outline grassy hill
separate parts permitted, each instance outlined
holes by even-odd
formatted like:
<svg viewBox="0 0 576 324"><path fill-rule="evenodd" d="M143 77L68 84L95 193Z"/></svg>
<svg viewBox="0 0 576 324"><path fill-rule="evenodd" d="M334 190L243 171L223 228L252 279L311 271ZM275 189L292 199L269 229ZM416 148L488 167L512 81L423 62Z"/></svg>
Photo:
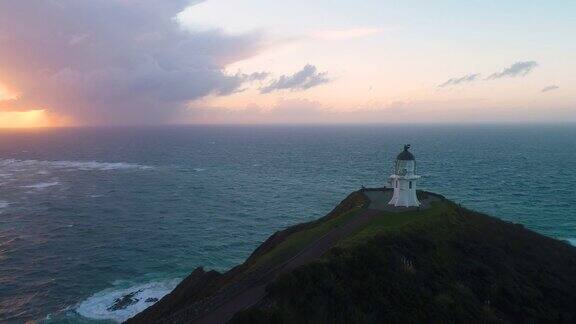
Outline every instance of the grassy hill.
<svg viewBox="0 0 576 324"><path fill-rule="evenodd" d="M244 263L230 270L223 274L216 271L206 271L201 267L196 269L186 278L169 294L152 306L127 321L127 323L186 322L190 318L194 318L199 314L209 311L218 303L241 291L256 278L271 272L280 264L293 257L315 240L334 228L348 221L355 215L366 208L369 202L361 192L353 192L329 213L320 219L311 222L298 224L281 231L275 233L256 249ZM190 314L180 315L183 311Z"/></svg>
<svg viewBox="0 0 576 324"><path fill-rule="evenodd" d="M552 322L576 322L576 249L568 244L543 236L517 225L465 209L445 199L441 199L426 210L396 213L382 212L337 241L325 255L292 270L281 273L268 280L265 296L232 318L231 323L425 323L500 322L525 323ZM170 318L171 314L182 313L182 309L198 307L194 314L213 311L218 304L237 293L231 286L243 290L241 283L270 272L314 243L320 237L348 224L368 208L368 201L361 191L351 195L327 216L314 222L299 225L273 235L242 265L224 274L198 269L171 294L135 318L133 322L152 322L161 319L185 322L198 318L191 315ZM205 305L200 301L214 298L214 304Z"/></svg>

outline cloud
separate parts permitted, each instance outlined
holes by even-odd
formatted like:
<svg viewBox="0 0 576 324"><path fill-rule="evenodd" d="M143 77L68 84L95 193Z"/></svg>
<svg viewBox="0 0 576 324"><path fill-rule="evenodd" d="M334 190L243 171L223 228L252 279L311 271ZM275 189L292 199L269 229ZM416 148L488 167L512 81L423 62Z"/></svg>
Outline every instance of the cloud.
<svg viewBox="0 0 576 324"><path fill-rule="evenodd" d="M301 90L305 90L329 82L330 80L327 76L327 72L318 72L316 67L308 63L303 69L291 75L283 75L267 86L260 88L260 92L264 94L280 90L290 90L294 91Z"/></svg>
<svg viewBox="0 0 576 324"><path fill-rule="evenodd" d="M267 78L266 72L230 75L222 71L227 65L253 56L269 45L259 32L231 35L215 30L190 32L183 29L173 17L193 2L189 0L157 0L137 1L117 0L95 1L59 0L1 0L0 5L0 67L2 82L19 93L18 99L0 102L0 109L21 110L44 108L62 115L71 116L81 124L117 123L124 124L156 123L173 119L183 110L187 102L209 95L226 95L239 90L244 83ZM313 77L301 86L313 86Z"/></svg>
<svg viewBox="0 0 576 324"><path fill-rule="evenodd" d="M513 77L524 76L531 72L535 68L538 66L538 63L534 61L526 61L522 62L517 62L513 64L509 67L505 69L501 72L494 73L487 78L487 79L491 80L506 77Z"/></svg>
<svg viewBox="0 0 576 324"><path fill-rule="evenodd" d="M241 85L249 84L254 82L258 82L262 83L265 80L269 78L270 74L269 72L256 72L249 74L239 72L232 77L236 82L231 82L228 87L224 87L218 90L215 94L224 96L245 91L247 89L238 87Z"/></svg>
<svg viewBox="0 0 576 324"><path fill-rule="evenodd" d="M443 87L452 86L475 81L480 77L480 74L476 73L478 74L470 74L460 77L456 78L452 78L441 84L437 86L439 87Z"/></svg>
<svg viewBox="0 0 576 324"><path fill-rule="evenodd" d="M492 80L501 78L506 77L512 77L525 76L538 66L538 63L534 61L527 61L523 62L517 62L513 64L509 67L500 72L494 73L489 76L484 80ZM475 73L456 78L452 78L437 86L440 87L445 87L458 85L463 83L467 83L476 81L480 79L481 74Z"/></svg>
<svg viewBox="0 0 576 324"><path fill-rule="evenodd" d="M256 72L246 75L244 75L246 81L261 81L267 79L270 75L270 73L268 72Z"/></svg>
<svg viewBox="0 0 576 324"><path fill-rule="evenodd" d="M552 85L545 87L540 91L543 93L556 90L560 88L559 87L555 85Z"/></svg>

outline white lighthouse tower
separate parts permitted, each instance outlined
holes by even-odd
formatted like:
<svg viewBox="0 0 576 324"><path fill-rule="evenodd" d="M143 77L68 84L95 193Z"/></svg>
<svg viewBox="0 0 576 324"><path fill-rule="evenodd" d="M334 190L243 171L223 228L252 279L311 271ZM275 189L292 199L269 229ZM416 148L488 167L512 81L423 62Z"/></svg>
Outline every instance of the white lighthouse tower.
<svg viewBox="0 0 576 324"><path fill-rule="evenodd" d="M416 183L420 176L416 175L416 169L415 158L413 154L409 152L410 145L405 145L403 151L398 155L395 163L394 174L391 175L389 181L394 190L393 196L388 205L393 205L397 207L415 207L420 206L416 193Z"/></svg>

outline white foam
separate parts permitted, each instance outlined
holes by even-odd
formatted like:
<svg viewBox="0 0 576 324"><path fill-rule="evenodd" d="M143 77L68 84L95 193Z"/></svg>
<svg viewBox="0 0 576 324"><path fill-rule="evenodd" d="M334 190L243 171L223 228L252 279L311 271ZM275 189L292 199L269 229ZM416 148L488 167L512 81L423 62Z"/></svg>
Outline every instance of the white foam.
<svg viewBox="0 0 576 324"><path fill-rule="evenodd" d="M0 199L0 214L4 213L3 212L2 210L6 208L11 204L5 201L1 201Z"/></svg>
<svg viewBox="0 0 576 324"><path fill-rule="evenodd" d="M110 320L118 322L122 322L137 314L156 302L146 302L146 299L153 298L160 299L174 289L181 279L167 280L169 281L155 282L134 286L129 288L117 289L107 289L95 294L79 304L75 309L78 314L89 319L102 320ZM134 292L136 292L133 297L139 301L122 309L112 311L108 309L115 303L115 300Z"/></svg>
<svg viewBox="0 0 576 324"><path fill-rule="evenodd" d="M115 163L90 161L86 162L72 161L54 161L50 163L53 167L65 169L75 169L87 171L102 171L117 170L138 169L143 170L150 169L153 167L136 164L127 163L121 162Z"/></svg>
<svg viewBox="0 0 576 324"><path fill-rule="evenodd" d="M576 246L576 238L567 238L566 241L571 244L571 245Z"/></svg>
<svg viewBox="0 0 576 324"><path fill-rule="evenodd" d="M202 172L206 170L203 168L194 168L193 170L197 172Z"/></svg>
<svg viewBox="0 0 576 324"><path fill-rule="evenodd" d="M37 183L32 185L22 186L22 188L29 188L38 190L42 190L47 188L55 186L60 185L60 182L54 181L52 182L45 182Z"/></svg>
<svg viewBox="0 0 576 324"><path fill-rule="evenodd" d="M131 169L143 170L152 169L152 167L143 165L121 162L108 162L86 161L52 161L32 160L0 159L0 170L21 171L28 171L33 168L39 170L37 172L45 174L49 172L46 168L66 170L75 171L73 170L90 171L128 170Z"/></svg>

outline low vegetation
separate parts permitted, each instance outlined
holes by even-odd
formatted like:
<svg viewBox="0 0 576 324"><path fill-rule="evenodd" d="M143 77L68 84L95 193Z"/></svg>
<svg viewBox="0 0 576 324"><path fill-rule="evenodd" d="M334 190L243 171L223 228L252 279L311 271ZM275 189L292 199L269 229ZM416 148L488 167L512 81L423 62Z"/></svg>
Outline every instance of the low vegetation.
<svg viewBox="0 0 576 324"><path fill-rule="evenodd" d="M206 271L202 268L197 268L187 277L169 294L152 306L127 321L127 323L150 323L166 321L166 319L185 309L196 308L200 310L209 309L202 305L204 301L219 294L223 294L222 299L226 299L226 293L222 293L233 287L240 285L251 277L257 277L297 254L308 245L326 233L331 229L348 221L361 210L367 206L368 201L364 195L359 192L354 192L347 197L327 215L319 219L306 223L298 224L274 234L258 247L244 263L224 273L220 273L216 271Z"/></svg>
<svg viewBox="0 0 576 324"><path fill-rule="evenodd" d="M347 222L361 211L361 207L355 207L350 210L325 221L292 234L279 244L276 246L269 252L259 257L254 263L251 268L252 269L263 267L268 267L276 265L295 255L300 251L313 242L327 233L332 229L341 225Z"/></svg>
<svg viewBox="0 0 576 324"><path fill-rule="evenodd" d="M426 211L395 214L384 214L343 241L321 260L303 266L290 273L282 275L269 285L267 297L256 306L235 316L232 323L488 323L534 323L541 322L576 323L576 249L564 243L529 231L518 225L509 223L459 207L445 200Z"/></svg>
<svg viewBox="0 0 576 324"><path fill-rule="evenodd" d="M538 234L517 225L465 209L445 199L439 199L429 209L397 213L383 212L341 240L322 258L280 275L268 284L265 298L249 309L236 314L231 322L236 324L253 323L474 323L576 323L576 249L568 244ZM188 317L183 317L180 322L187 322L214 309L210 305L234 296L237 292L233 287L241 287L248 279L258 277L297 254L332 229L346 224L366 208L369 203L360 191L350 195L329 214L315 221L297 225L276 233L254 251L245 263L223 274L198 268L171 293L128 323L171 322L174 314L196 308ZM421 198L429 193L419 192Z"/></svg>
<svg viewBox="0 0 576 324"><path fill-rule="evenodd" d="M369 202L365 196L359 192L354 192L347 197L335 208L330 213L319 219L309 222L295 225L273 235L259 247L252 254L241 267L246 269L242 271L247 273L259 269L268 269L288 259L325 234L333 228L344 224L368 206Z"/></svg>

